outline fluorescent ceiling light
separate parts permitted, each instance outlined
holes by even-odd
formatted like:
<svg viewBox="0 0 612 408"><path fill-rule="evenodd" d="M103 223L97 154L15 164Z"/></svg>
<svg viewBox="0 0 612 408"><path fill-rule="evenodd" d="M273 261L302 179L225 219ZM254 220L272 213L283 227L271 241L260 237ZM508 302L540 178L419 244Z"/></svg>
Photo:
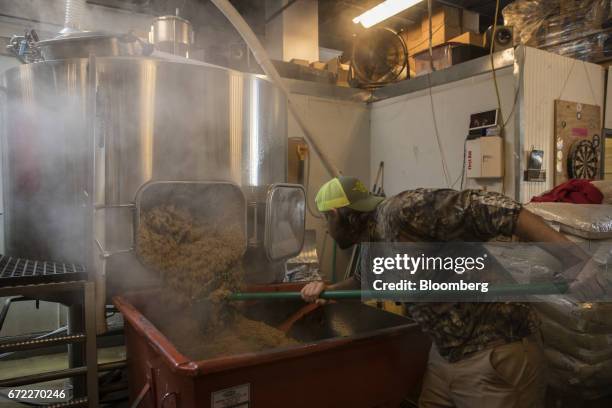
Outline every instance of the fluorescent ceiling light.
<svg viewBox="0 0 612 408"><path fill-rule="evenodd" d="M363 27L368 28L397 14L413 6L422 1L423 0L386 0L374 7L353 19L354 24L361 23Z"/></svg>

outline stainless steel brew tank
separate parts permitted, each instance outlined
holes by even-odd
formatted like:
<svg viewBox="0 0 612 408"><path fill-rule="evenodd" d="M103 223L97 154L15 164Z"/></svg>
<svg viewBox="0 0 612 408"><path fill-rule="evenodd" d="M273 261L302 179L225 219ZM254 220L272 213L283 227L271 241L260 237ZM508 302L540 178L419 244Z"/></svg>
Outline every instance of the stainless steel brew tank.
<svg viewBox="0 0 612 408"><path fill-rule="evenodd" d="M6 88L3 115L4 155L5 161L4 184L6 208L6 240L8 253L40 259L56 259L89 264L89 255L99 253L100 248L92 248L90 236L94 228L104 250L111 253L129 248L133 238L133 203L136 193L145 183L155 180L230 180L241 186L252 209L261 206L260 198L268 185L286 181L286 102L281 93L266 79L213 66L184 62L164 61L152 58L109 57L105 58L81 58L24 65L7 71L2 77L2 85ZM106 275L110 292L138 286L150 279L132 252L115 254L107 258ZM260 252L254 249L260 242L254 240L247 255L266 263ZM271 281L272 275L255 280Z"/></svg>

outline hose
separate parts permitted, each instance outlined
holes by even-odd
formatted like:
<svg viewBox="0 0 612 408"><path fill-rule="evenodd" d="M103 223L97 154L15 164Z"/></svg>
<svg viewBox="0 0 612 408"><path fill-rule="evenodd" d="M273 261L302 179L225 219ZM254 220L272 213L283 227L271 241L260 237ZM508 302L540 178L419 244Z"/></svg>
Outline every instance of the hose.
<svg viewBox="0 0 612 408"><path fill-rule="evenodd" d="M255 58L265 73L278 88L283 92L287 100L289 110L293 115L298 125L304 134L307 140L317 155L321 160L328 173L333 177L338 177L341 173L332 163L328 156L322 151L302 117L302 115L297 107L293 102L288 88L281 78L255 34L243 18L228 0L210 0L225 16L241 36L252 52Z"/></svg>
<svg viewBox="0 0 612 408"><path fill-rule="evenodd" d="M86 4L86 0L65 0L65 14L64 29L61 30L60 34L66 34L81 31L82 19L85 10Z"/></svg>
<svg viewBox="0 0 612 408"><path fill-rule="evenodd" d="M42 339L67 331L68 327L66 326L62 326L62 327L36 337L34 337L34 340ZM2 359L16 353L16 351L11 351L13 352L8 352L1 354L0 355L0 359Z"/></svg>

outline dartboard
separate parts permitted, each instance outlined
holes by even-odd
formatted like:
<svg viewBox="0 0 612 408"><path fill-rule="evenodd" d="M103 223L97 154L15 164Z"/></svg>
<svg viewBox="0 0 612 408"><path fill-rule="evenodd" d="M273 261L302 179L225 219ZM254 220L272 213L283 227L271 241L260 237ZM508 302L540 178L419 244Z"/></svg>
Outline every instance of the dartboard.
<svg viewBox="0 0 612 408"><path fill-rule="evenodd" d="M568 156L567 164L568 168L568 175L570 178L585 179L594 179L597 173L597 165L598 163L596 151L591 141L587 140L583 140L574 143L571 147Z"/></svg>

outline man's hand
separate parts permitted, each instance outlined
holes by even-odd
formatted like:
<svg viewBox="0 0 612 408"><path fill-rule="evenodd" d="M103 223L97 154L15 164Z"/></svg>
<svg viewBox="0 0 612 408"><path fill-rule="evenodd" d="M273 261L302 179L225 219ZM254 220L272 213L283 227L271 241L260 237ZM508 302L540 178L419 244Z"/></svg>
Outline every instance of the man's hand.
<svg viewBox="0 0 612 408"><path fill-rule="evenodd" d="M315 281L309 283L302 288L301 293L303 300L310 303L315 302L322 304L326 303L326 300L319 298L319 295L325 290L327 286L324 282L320 281Z"/></svg>

